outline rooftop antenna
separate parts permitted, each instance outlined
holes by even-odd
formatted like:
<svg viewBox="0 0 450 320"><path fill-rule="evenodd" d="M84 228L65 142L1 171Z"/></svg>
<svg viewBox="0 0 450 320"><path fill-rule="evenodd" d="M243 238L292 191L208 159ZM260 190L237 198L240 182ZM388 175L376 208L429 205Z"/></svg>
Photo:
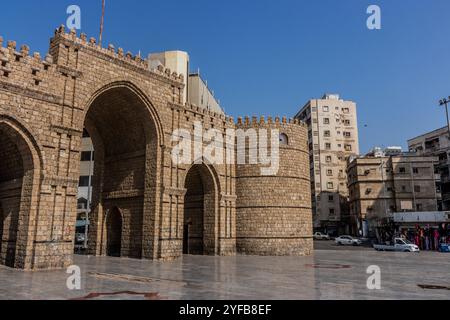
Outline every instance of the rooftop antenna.
<svg viewBox="0 0 450 320"><path fill-rule="evenodd" d="M100 28L99 42L100 48L102 44L102 40L104 25L105 8L105 4L106 0L102 0L102 12Z"/></svg>

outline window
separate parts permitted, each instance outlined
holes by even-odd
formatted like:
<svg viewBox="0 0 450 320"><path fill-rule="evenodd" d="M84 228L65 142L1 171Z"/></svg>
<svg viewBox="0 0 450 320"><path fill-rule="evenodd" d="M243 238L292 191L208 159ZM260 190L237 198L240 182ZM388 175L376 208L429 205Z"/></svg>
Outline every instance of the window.
<svg viewBox="0 0 450 320"><path fill-rule="evenodd" d="M89 161L94 160L94 155L92 152L92 160L91 157L91 152L89 151L83 151L81 154L81 161Z"/></svg>
<svg viewBox="0 0 450 320"><path fill-rule="evenodd" d="M323 112L329 112L329 107L327 106L323 106Z"/></svg>
<svg viewBox="0 0 450 320"><path fill-rule="evenodd" d="M324 131L324 137L330 137L331 135L330 131L329 130L325 130L327 131Z"/></svg>
<svg viewBox="0 0 450 320"><path fill-rule="evenodd" d="M325 145L325 149L330 150L331 150L331 143L326 143Z"/></svg>
<svg viewBox="0 0 450 320"><path fill-rule="evenodd" d="M281 135L280 133L279 142L280 140L280 145L287 145L289 144L289 140L287 135L283 133Z"/></svg>
<svg viewBox="0 0 450 320"><path fill-rule="evenodd" d="M393 188L391 187L387 187L387 192L392 192L393 190Z"/></svg>
<svg viewBox="0 0 450 320"><path fill-rule="evenodd" d="M331 119L327 118L322 119L324 120L324 124L326 125L330 124L330 120Z"/></svg>
<svg viewBox="0 0 450 320"><path fill-rule="evenodd" d="M330 202L334 202L334 197L335 196L331 195L328 197L328 201Z"/></svg>
<svg viewBox="0 0 450 320"><path fill-rule="evenodd" d="M416 207L417 211L422 211L423 209L423 205L419 203L415 205L417 206Z"/></svg>
<svg viewBox="0 0 450 320"><path fill-rule="evenodd" d="M349 113L349 108L344 108L341 110L345 113Z"/></svg>
<svg viewBox="0 0 450 320"><path fill-rule="evenodd" d="M347 144L346 146L345 144L345 151L352 151L352 146Z"/></svg>
<svg viewBox="0 0 450 320"><path fill-rule="evenodd" d="M414 192L419 193L421 192L421 187L417 185L415 185L414 188Z"/></svg>
<svg viewBox="0 0 450 320"><path fill-rule="evenodd" d="M399 169L399 173L403 174L406 173L406 168L404 167L400 167Z"/></svg>
<svg viewBox="0 0 450 320"><path fill-rule="evenodd" d="M328 182L327 185L328 190L329 189L333 189L334 187L334 186L333 182Z"/></svg>
<svg viewBox="0 0 450 320"><path fill-rule="evenodd" d="M344 124L347 126L350 126L351 124L350 120L344 120Z"/></svg>
<svg viewBox="0 0 450 320"><path fill-rule="evenodd" d="M351 133L349 132L345 132L343 133L344 137L349 138L351 137Z"/></svg>
<svg viewBox="0 0 450 320"><path fill-rule="evenodd" d="M332 157L330 156L326 156L326 162L330 163L332 161Z"/></svg>
<svg viewBox="0 0 450 320"><path fill-rule="evenodd" d="M327 176L332 176L333 175L333 171L330 169L328 169L327 172Z"/></svg>
<svg viewBox="0 0 450 320"><path fill-rule="evenodd" d="M81 176L79 180L79 187L88 187L89 185L89 176Z"/></svg>
<svg viewBox="0 0 450 320"><path fill-rule="evenodd" d="M413 172L414 174L418 174L419 172L419 168L413 168Z"/></svg>
<svg viewBox="0 0 450 320"><path fill-rule="evenodd" d="M335 209L334 208L330 208L329 211L330 215L335 215Z"/></svg>
<svg viewBox="0 0 450 320"><path fill-rule="evenodd" d="M403 185L401 188L403 192L406 192L406 186Z"/></svg>
<svg viewBox="0 0 450 320"><path fill-rule="evenodd" d="M82 210L88 209L87 208L87 199L83 198L79 198L77 202L77 209Z"/></svg>

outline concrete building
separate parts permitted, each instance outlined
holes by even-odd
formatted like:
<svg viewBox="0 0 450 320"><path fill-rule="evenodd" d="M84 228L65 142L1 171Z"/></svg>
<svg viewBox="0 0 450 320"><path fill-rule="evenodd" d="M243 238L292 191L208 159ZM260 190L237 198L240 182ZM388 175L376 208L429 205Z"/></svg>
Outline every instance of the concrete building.
<svg viewBox="0 0 450 320"><path fill-rule="evenodd" d="M190 73L188 81L188 99L189 103L196 105L204 109L219 113L224 113L224 112L217 99L215 98L214 93L208 86L207 82L202 79L199 73Z"/></svg>
<svg viewBox="0 0 450 320"><path fill-rule="evenodd" d="M189 63L190 59L188 53L183 51L177 50L168 51L157 53L153 53L149 55L148 60L150 70L156 70L160 66L175 72L183 77L182 81L186 90L183 91L182 96L182 103L188 102L188 89Z"/></svg>
<svg viewBox="0 0 450 320"><path fill-rule="evenodd" d="M428 133L423 134L408 141L409 150L425 156L433 156L438 157L439 161L436 165L436 172L440 175L441 179L438 188L442 194L442 201L439 202L439 210L450 210L450 176L449 172L450 160L450 140L447 126Z"/></svg>
<svg viewBox="0 0 450 320"><path fill-rule="evenodd" d="M175 51L169 51L158 53L149 54L149 66L151 70L156 70L160 65L183 76L183 81L185 88L182 94L182 99L183 103L189 103L210 111L218 113L224 113L212 90L208 86L207 82L202 79L199 72L195 73L190 73L189 64L190 59L187 52L177 50Z"/></svg>
<svg viewBox="0 0 450 320"><path fill-rule="evenodd" d="M151 70L149 61L111 45L104 49L85 34L78 35L74 29L67 33L63 25L54 32L50 42L50 51L44 58L38 53L30 54L30 48L24 45L19 48L14 40L4 45L0 36L0 160L0 265L29 270L65 268L73 264L73 256L83 138L83 130L88 132L95 150L88 254L98 256L112 256L165 261L180 258L184 253L222 256L240 253L252 255L309 255L313 251L307 127L302 123L284 118L237 119L184 102L185 77L162 65ZM224 133L229 129L266 129L270 134L275 131L281 135L267 139L283 139L279 154L279 170L271 176L264 176L258 164L237 165L234 158L237 148L227 156L227 162L211 163L204 157L180 163L173 160L173 132L184 129L193 137L198 121L205 128L214 128ZM205 140L202 146L205 150L209 144Z"/></svg>
<svg viewBox="0 0 450 320"><path fill-rule="evenodd" d="M441 196L437 188L439 176L435 174L434 166L438 163L438 157L418 155L420 154L398 152L398 148L389 148L383 152L378 148L363 157L358 157L349 160L347 172L348 176L348 185L350 200L351 231L355 234L362 232L364 236L373 235L376 228L396 212L428 212L437 211L439 201Z"/></svg>
<svg viewBox="0 0 450 320"><path fill-rule="evenodd" d="M297 114L296 118L306 123L309 131L310 171L311 182L314 229L331 233L346 233L349 217L346 167L348 158L359 154L359 144L356 103L340 99L339 95L326 94L323 98L310 100Z"/></svg>

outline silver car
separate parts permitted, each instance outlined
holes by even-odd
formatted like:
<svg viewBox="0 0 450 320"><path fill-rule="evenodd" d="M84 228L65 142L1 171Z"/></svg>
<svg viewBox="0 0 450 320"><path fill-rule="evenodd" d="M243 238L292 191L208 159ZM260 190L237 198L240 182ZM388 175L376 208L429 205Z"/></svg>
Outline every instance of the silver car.
<svg viewBox="0 0 450 320"><path fill-rule="evenodd" d="M360 239L354 238L350 236L346 235L342 236L341 236L335 239L336 244L339 245L349 245L358 246L362 244L362 242Z"/></svg>

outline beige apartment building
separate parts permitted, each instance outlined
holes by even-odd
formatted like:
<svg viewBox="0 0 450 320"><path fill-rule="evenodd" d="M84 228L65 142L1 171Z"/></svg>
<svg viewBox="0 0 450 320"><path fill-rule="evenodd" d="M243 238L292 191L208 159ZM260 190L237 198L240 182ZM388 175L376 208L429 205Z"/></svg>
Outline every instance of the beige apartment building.
<svg viewBox="0 0 450 320"><path fill-rule="evenodd" d="M355 234L362 232L364 236L373 235L377 227L379 227L396 212L433 212L438 210L438 205L441 195L437 188L440 176L435 173L435 166L439 161L437 157L419 155L415 153L394 152L388 148L385 152L377 147L374 151L363 157L359 157L349 160L348 169L348 185L350 200L351 232Z"/></svg>
<svg viewBox="0 0 450 320"><path fill-rule="evenodd" d="M310 100L297 114L296 118L306 123L309 130L309 149L310 153L312 202L313 209L314 229L330 233L346 233L349 220L347 177L346 170L348 158L359 154L359 145L357 115L357 108L355 102L342 100L339 95L331 94L325 94L323 98Z"/></svg>
<svg viewBox="0 0 450 320"><path fill-rule="evenodd" d="M439 158L439 162L436 166L436 172L440 174L441 179L438 187L442 194L442 200L439 204L439 210L450 210L450 175L449 171L450 161L449 163L450 155L450 139L448 126L424 134L409 140L408 143L409 150L425 156L434 156Z"/></svg>

